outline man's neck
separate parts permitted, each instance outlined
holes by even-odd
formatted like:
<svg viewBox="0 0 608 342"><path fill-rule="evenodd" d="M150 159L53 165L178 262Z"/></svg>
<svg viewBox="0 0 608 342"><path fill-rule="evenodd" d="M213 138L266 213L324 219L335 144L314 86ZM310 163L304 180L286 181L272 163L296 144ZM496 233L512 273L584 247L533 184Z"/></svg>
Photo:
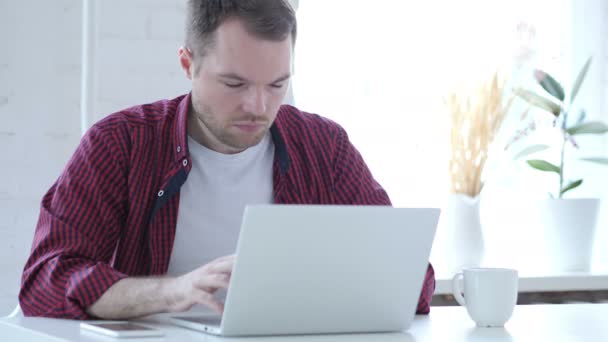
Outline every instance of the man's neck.
<svg viewBox="0 0 608 342"><path fill-rule="evenodd" d="M231 154L239 153L245 150L236 150L223 144L214 137L201 119L201 115L195 110L191 103L187 117L187 129L188 135L194 139L199 144L218 153Z"/></svg>
<svg viewBox="0 0 608 342"><path fill-rule="evenodd" d="M198 143L203 146L208 147L209 143L206 141L205 136L203 129L203 123L198 119L198 115L192 106L190 106L187 117L187 134L192 138Z"/></svg>

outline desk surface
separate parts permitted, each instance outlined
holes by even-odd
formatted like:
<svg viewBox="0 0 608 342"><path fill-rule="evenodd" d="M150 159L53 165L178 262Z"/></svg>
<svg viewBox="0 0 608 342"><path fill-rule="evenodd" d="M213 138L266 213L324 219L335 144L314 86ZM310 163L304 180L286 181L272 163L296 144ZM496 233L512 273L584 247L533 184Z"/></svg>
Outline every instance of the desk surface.
<svg viewBox="0 0 608 342"><path fill-rule="evenodd" d="M608 341L608 304L563 304L561 305L531 305L517 306L511 319L503 328L476 328L463 307L433 307L430 316L417 316L410 329L405 333L375 334L302 336L290 337L267 337L239 339L235 338L220 338L173 326L167 323L164 315L148 318L145 322L164 330L167 335L163 338L116 339L90 333L81 333L78 321L20 317L0 319L0 336L7 341L19 340L38 341L135 341L140 342L147 341L236 341L259 342L263 341L282 342L319 342L374 341L382 342L435 341L573 341Z"/></svg>

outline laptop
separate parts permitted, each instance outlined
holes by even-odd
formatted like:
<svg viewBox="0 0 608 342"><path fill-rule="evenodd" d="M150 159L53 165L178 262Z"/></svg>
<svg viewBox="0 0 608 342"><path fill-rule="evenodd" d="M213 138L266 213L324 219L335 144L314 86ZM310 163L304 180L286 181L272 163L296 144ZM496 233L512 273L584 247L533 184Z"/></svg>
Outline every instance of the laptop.
<svg viewBox="0 0 608 342"><path fill-rule="evenodd" d="M221 336L239 336L392 332L407 330L414 317L424 278L440 212L437 208L394 208L385 206L279 205L246 206L236 251L236 259L226 299L223 315L219 317L180 315L171 317L172 324Z"/></svg>

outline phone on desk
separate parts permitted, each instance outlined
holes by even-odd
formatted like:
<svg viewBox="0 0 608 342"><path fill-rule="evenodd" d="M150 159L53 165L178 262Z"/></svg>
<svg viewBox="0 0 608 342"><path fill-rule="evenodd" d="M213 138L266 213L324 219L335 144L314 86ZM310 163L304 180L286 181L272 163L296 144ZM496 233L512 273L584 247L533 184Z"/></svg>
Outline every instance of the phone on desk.
<svg viewBox="0 0 608 342"><path fill-rule="evenodd" d="M84 322L80 323L81 330L92 332L118 338L139 337L157 337L164 336L164 332L158 329L152 328L136 323L125 321L97 321L93 322Z"/></svg>

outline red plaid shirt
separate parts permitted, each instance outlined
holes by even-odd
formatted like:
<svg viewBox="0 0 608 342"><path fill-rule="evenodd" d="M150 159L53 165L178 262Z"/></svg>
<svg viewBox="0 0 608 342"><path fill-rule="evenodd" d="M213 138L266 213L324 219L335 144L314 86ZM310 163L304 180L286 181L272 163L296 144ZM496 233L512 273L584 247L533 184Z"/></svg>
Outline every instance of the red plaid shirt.
<svg viewBox="0 0 608 342"><path fill-rule="evenodd" d="M130 108L111 115L94 125L86 134L61 175L43 198L30 256L24 268L19 300L25 315L80 319L88 319L85 309L94 303L109 288L120 279L130 276L162 275L167 271L173 245L179 204L179 190L192 166L188 151L186 121L190 98L187 94L178 98ZM275 150L273 173L274 202L278 203L301 204L336 204L391 205L387 194L373 178L359 153L349 141L345 131L330 120L302 112L291 106L282 106L271 129ZM417 313L427 313L435 285L434 273L430 263L417 309Z"/></svg>

